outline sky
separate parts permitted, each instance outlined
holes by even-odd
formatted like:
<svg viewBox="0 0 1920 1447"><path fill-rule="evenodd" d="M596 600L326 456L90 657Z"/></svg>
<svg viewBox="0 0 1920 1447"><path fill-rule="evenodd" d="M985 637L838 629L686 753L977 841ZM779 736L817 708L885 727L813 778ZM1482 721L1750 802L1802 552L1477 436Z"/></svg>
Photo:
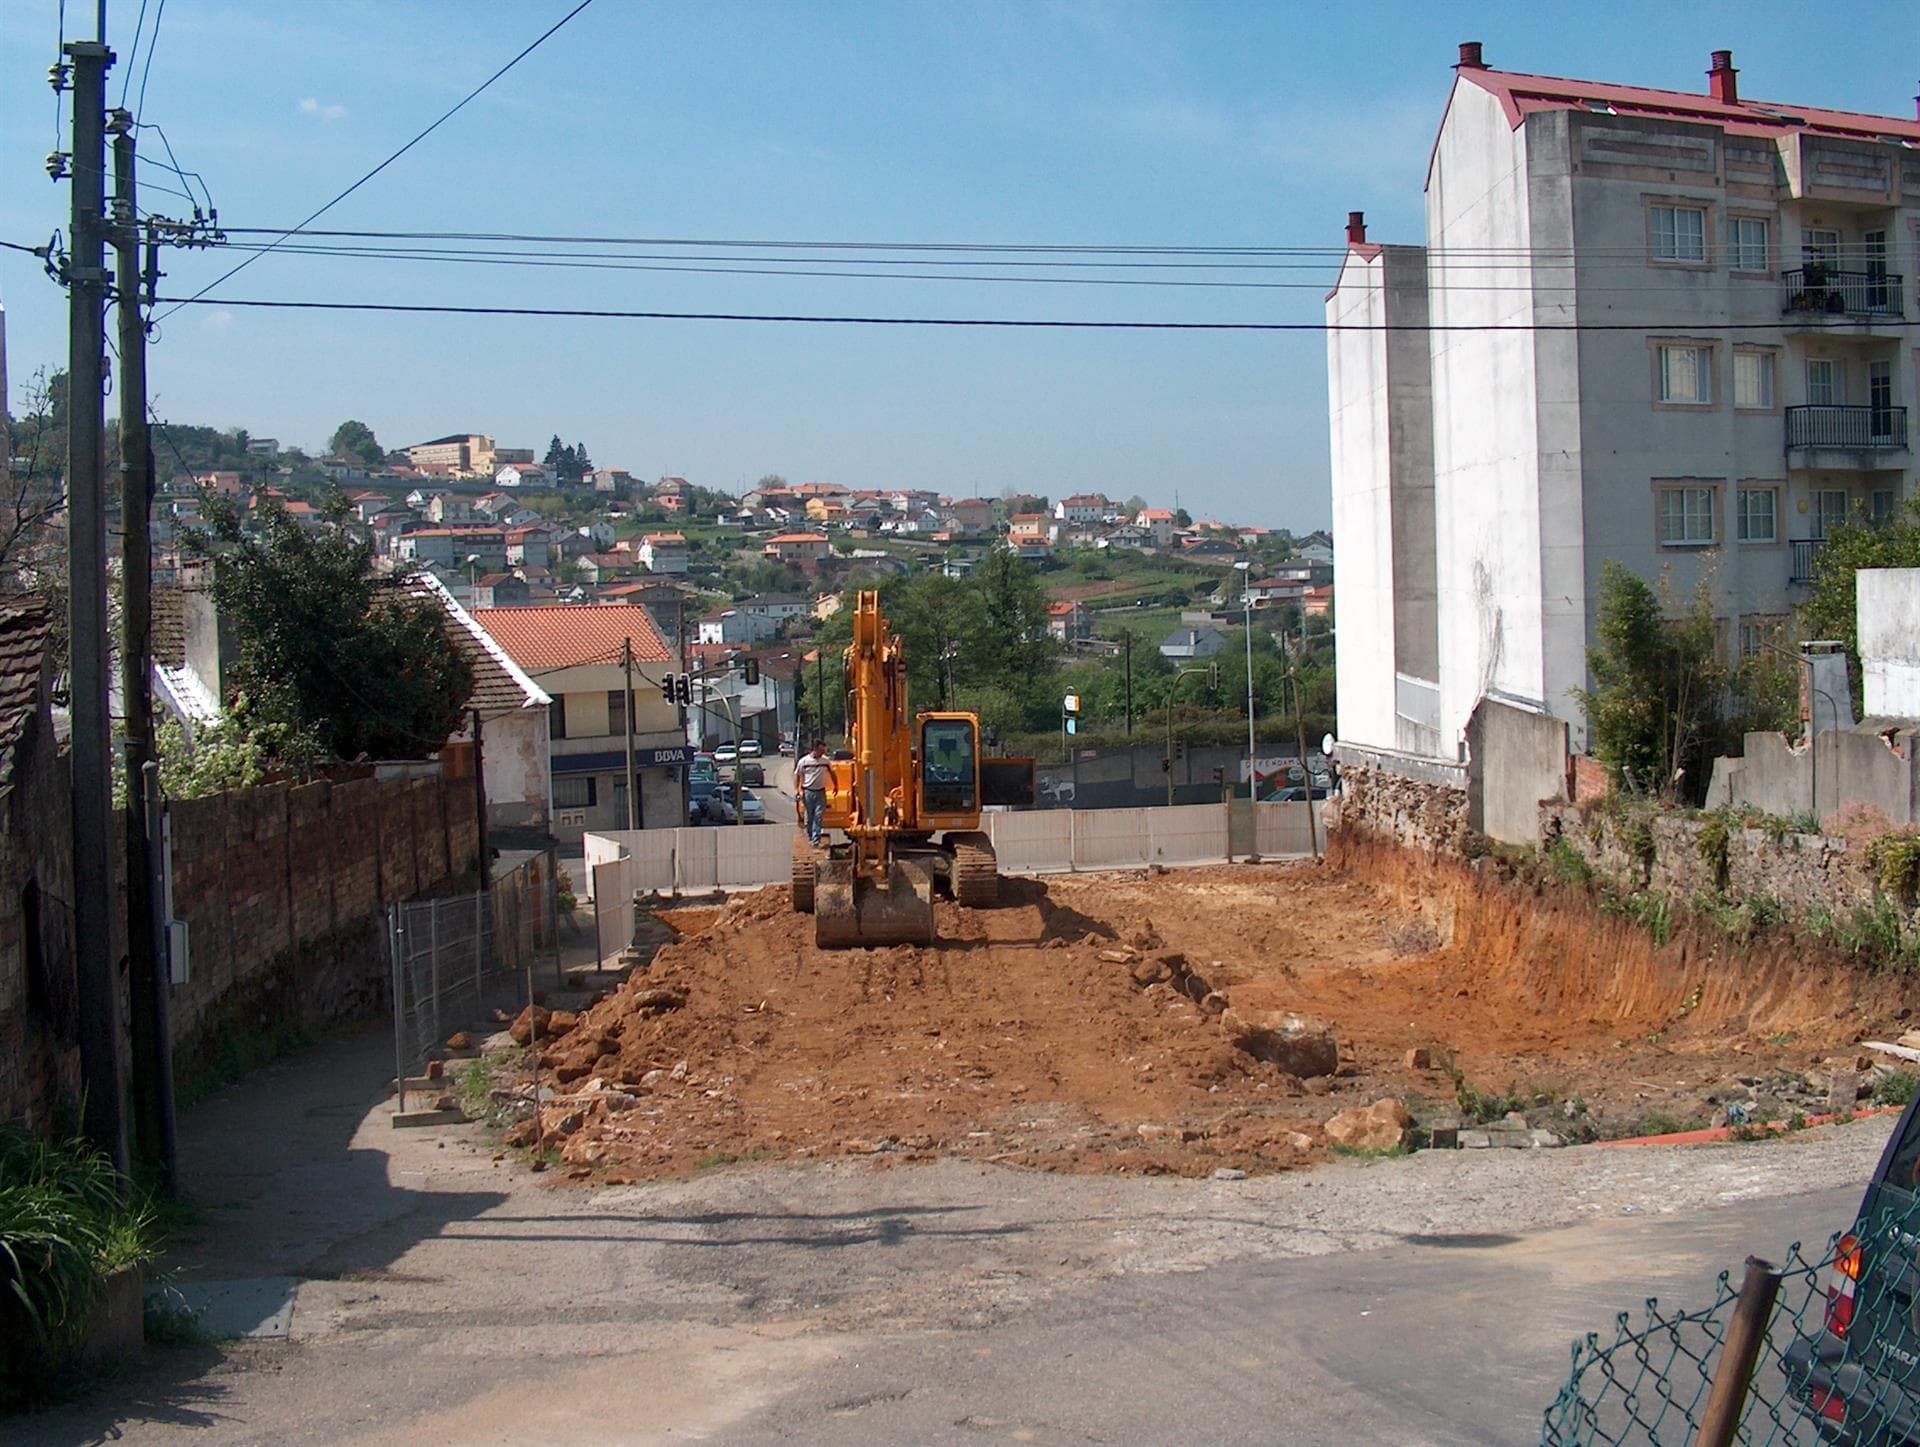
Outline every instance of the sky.
<svg viewBox="0 0 1920 1447"><path fill-rule="evenodd" d="M1090 331L254 310L221 302L280 299L624 310L1027 320L1320 322L1350 209L1366 211L1372 240L1420 241L1426 162L1462 39L1481 39L1491 67L1700 91L1711 49L1733 48L1743 95L1911 117L1920 11L1910 3L1848 5L1810 46L1807 4L1354 5L1106 0L784 3L597 0L476 100L315 224L319 228L777 243L756 249L627 247L628 269L555 268L271 254L159 324L148 363L155 414L322 449L339 421L358 417L390 448L467 430L543 451L550 436L585 442L595 463L737 491L768 473L859 487L921 486L956 495L1093 491L1185 506L1196 516L1305 531L1330 521L1324 336L1312 332ZM144 209L184 216L159 133L182 169L200 173L226 228L289 228L395 150L573 7L569 0L151 0L136 49L136 0L109 0L109 100L140 106ZM68 186L48 182L59 0L0 0L0 240L38 245L67 224ZM826 271L863 253L795 251L794 242L1035 246L1324 248L1262 270L1056 267L1017 272L934 253L940 278L741 274L744 268ZM31 256L0 250L14 407L33 371L65 365L65 297ZM162 296L188 297L243 258L221 250L167 253ZM631 269L632 257L677 254L723 272ZM1113 279L1257 282L1254 286L1108 285ZM67 0L67 31L92 24L93 0ZM915 271L866 261L838 270Z"/></svg>

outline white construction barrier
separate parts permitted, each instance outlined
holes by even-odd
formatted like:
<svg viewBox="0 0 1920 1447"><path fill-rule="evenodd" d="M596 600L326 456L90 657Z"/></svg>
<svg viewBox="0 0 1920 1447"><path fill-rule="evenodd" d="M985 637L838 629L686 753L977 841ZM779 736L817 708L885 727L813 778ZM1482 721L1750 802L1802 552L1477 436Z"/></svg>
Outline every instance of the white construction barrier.
<svg viewBox="0 0 1920 1447"><path fill-rule="evenodd" d="M603 964L615 958L632 943L634 934L635 861L622 849L617 857L593 864L586 871L594 891L597 955Z"/></svg>
<svg viewBox="0 0 1920 1447"><path fill-rule="evenodd" d="M1263 858L1306 855L1311 852L1308 830L1309 807L1313 812L1314 839L1323 853L1327 844L1323 818L1324 804L1300 801L1283 803L1262 802L1256 805L1256 848Z"/></svg>
<svg viewBox="0 0 1920 1447"><path fill-rule="evenodd" d="M1138 811L1146 815L1150 861L1162 864L1195 863L1226 859L1228 854L1228 805L1224 804L1175 806Z"/></svg>
<svg viewBox="0 0 1920 1447"><path fill-rule="evenodd" d="M1020 874L1064 871L1071 868L1073 841L1073 811L1058 811L997 813L984 816L983 822L995 846L999 869L1004 873Z"/></svg>
<svg viewBox="0 0 1920 1447"><path fill-rule="evenodd" d="M793 825L782 822L771 822L762 825L720 826L709 830L675 831L705 833L711 836L715 851L717 884L722 887L756 886L788 882L791 877L793 842L800 832Z"/></svg>
<svg viewBox="0 0 1920 1447"><path fill-rule="evenodd" d="M1143 867L1152 861L1149 818L1165 811L1146 807L1098 810L1072 811L1072 844L1068 867L1075 870L1092 870Z"/></svg>

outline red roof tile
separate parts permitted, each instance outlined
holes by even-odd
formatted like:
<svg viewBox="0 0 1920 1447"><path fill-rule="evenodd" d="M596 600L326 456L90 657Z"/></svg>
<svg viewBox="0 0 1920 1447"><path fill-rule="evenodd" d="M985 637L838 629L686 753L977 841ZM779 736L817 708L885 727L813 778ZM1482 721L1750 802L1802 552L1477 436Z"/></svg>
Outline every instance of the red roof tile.
<svg viewBox="0 0 1920 1447"><path fill-rule="evenodd" d="M473 616L520 667L532 673L572 667L618 663L623 640L631 639L635 662L670 662L672 656L645 609L625 604L587 604L566 606L478 609Z"/></svg>

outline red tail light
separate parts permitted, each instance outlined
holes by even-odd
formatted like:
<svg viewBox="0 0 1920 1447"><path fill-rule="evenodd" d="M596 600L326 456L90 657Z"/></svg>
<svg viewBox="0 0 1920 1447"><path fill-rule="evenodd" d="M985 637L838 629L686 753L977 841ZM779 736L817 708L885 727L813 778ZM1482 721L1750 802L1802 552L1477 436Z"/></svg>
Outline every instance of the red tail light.
<svg viewBox="0 0 1920 1447"><path fill-rule="evenodd" d="M1825 1318L1826 1329L1835 1336L1846 1337L1852 1323L1855 1305L1855 1294L1862 1267L1862 1252L1857 1238L1849 1234L1840 1238L1836 1244L1835 1255L1828 1282ZM1825 1407L1816 1407L1824 1413Z"/></svg>
<svg viewBox="0 0 1920 1447"><path fill-rule="evenodd" d="M1846 1402L1837 1394L1825 1389L1817 1389L1811 1394L1810 1405L1814 1413L1836 1423L1844 1423L1846 1416Z"/></svg>

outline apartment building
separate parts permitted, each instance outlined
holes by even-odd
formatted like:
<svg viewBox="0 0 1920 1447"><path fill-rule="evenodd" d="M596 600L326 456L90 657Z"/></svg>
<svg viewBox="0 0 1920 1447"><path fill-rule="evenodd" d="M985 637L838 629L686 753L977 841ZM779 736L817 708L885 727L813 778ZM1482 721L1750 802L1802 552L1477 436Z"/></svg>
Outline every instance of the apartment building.
<svg viewBox="0 0 1920 1447"><path fill-rule="evenodd" d="M1741 98L1730 51L1714 52L1701 94L1497 71L1467 42L1429 161L1425 247L1372 244L1355 212L1339 281L1326 300L1331 331L1328 346L1339 624L1339 730L1346 741L1454 759L1477 700L1494 695L1566 719L1584 740L1580 705L1603 565L1611 560L1687 599L1704 583L1730 653L1750 653L1779 631L1805 594L1823 537L1840 517L1886 515L1914 485L1908 422L1920 358L1907 339L1920 261L1920 121Z"/></svg>
<svg viewBox="0 0 1920 1447"><path fill-rule="evenodd" d="M492 437L478 434L455 434L411 446L406 449L410 463L418 469L445 469L446 475L492 477L496 466L496 452Z"/></svg>

